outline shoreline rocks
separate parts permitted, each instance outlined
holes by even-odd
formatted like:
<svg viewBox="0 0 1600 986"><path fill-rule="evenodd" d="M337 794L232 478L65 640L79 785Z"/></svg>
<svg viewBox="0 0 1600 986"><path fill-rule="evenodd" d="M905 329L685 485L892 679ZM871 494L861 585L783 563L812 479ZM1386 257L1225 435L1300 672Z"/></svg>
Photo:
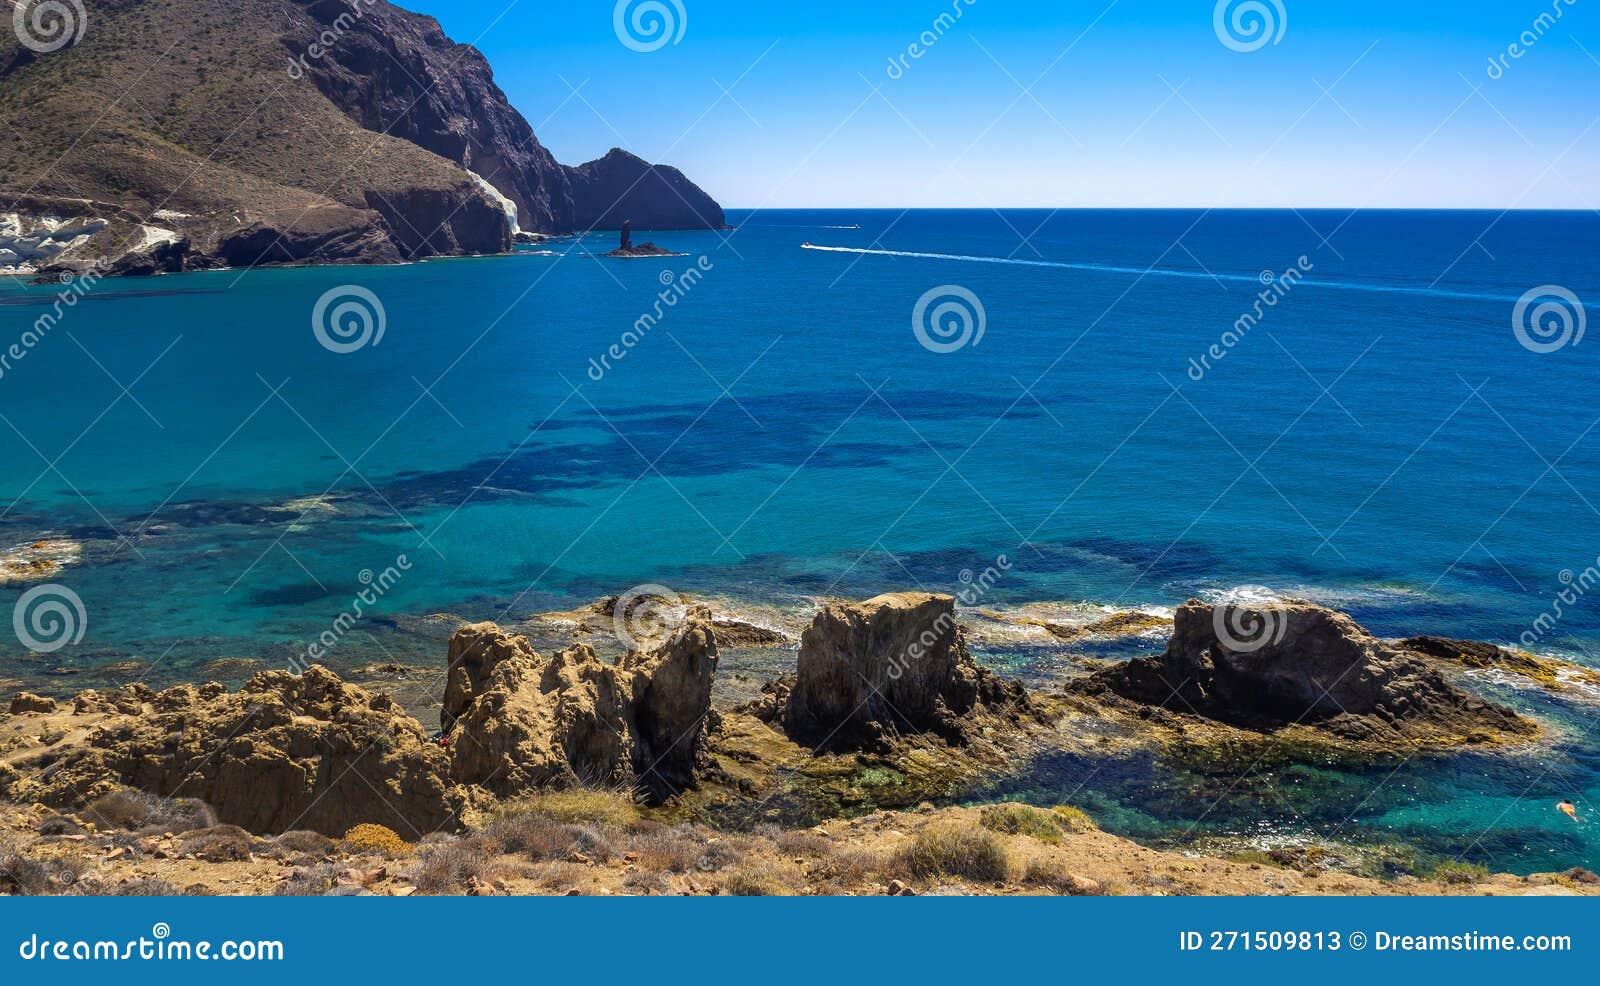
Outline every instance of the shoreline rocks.
<svg viewBox="0 0 1600 986"><path fill-rule="evenodd" d="M1372 636L1347 615L1297 600L1264 606L1210 605L1192 599L1177 610L1174 633L1163 655L1135 659L1095 673L1072 690L1084 695L1114 695L1132 702L1262 732L1302 725L1350 742L1429 744L1489 743L1535 735L1537 726L1511 710L1463 691L1418 657Z"/></svg>
<svg viewBox="0 0 1600 986"><path fill-rule="evenodd" d="M920 593L891 593L858 603L833 603L825 606L802 635L795 679L784 702L783 725L791 739L825 749L879 749L895 734L932 732L957 745L967 742L976 716L986 712L1019 715L1030 707L1021 684L1004 681L974 662L957 618L954 597Z"/></svg>
<svg viewBox="0 0 1600 986"><path fill-rule="evenodd" d="M261 672L232 694L217 684L180 686L157 693L138 683L104 694L81 692L57 742L26 749L0 766L0 794L18 801L36 801L62 809L76 808L118 787L128 786L166 797L193 797L212 805L220 821L262 833L302 827L336 835L361 822L375 822L419 835L453 826L466 800L445 783L445 755L391 699L349 686L328 670L315 665L299 676L283 671Z"/></svg>
<svg viewBox="0 0 1600 986"><path fill-rule="evenodd" d="M449 674L441 720L451 747L451 778L459 783L479 785L504 796L548 785L573 786L582 783L642 788L650 800L661 801L693 783L695 769L704 751L717 647L708 612L691 611L678 632L649 652L630 652L615 664L604 662L588 644L576 643L544 659L525 639L487 623L461 628L451 639Z"/></svg>

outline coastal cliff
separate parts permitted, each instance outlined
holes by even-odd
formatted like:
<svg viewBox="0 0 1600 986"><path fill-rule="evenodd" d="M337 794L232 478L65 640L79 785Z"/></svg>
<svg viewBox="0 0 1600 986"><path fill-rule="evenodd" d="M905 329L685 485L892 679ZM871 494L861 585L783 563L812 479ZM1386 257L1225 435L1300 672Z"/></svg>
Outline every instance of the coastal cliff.
<svg viewBox="0 0 1600 986"><path fill-rule="evenodd" d="M436 21L379 0L248 0L222 5L193 0L145 0L95 7L80 39L58 50L38 52L7 31L0 40L0 181L0 269L43 272L87 270L132 274L257 265L396 262L442 256L495 254L510 250L519 233L557 234L634 223L649 228L717 228L724 222L721 207L680 173L615 149L600 160L574 168L559 164L502 92L481 52L448 39ZM184 44L173 45L174 25L182 25Z"/></svg>

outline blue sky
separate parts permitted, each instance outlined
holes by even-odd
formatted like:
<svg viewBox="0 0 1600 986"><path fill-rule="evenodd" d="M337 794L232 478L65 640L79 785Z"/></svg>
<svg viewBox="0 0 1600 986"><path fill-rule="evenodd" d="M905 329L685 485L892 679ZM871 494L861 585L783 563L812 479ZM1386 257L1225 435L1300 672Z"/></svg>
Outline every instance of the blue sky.
<svg viewBox="0 0 1600 986"><path fill-rule="evenodd" d="M401 5L438 17L451 37L483 49L508 95L561 161L579 164L616 145L679 167L729 207L1278 206L1600 208L1600 0L1465 0L1397 3L1374 0L1254 0L1281 29L1281 39L1248 52L1230 49L1214 26L1214 0L814 0L801 4L721 0L655 0L684 10L681 40L649 52L630 50L613 27L614 0L401 0ZM917 59L905 54L925 31L937 38ZM1536 39L1518 59L1505 53L1526 31ZM1235 47L1248 47L1250 35L1228 34Z"/></svg>

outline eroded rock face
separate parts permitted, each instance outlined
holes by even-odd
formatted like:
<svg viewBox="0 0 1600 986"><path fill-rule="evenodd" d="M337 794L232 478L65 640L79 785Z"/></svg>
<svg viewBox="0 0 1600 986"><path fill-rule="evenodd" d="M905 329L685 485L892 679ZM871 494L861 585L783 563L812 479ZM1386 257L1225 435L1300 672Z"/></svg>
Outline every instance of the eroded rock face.
<svg viewBox="0 0 1600 986"><path fill-rule="evenodd" d="M450 668L441 724L450 733L451 777L460 783L480 785L503 796L546 785L593 784L642 788L656 801L692 784L695 768L704 750L717 651L708 613L693 612L680 632L651 651L630 653L614 665L600 659L589 645L576 644L544 658L523 639L488 623L461 628L450 641Z"/></svg>
<svg viewBox="0 0 1600 986"><path fill-rule="evenodd" d="M217 685L181 686L159 693L137 684L108 693L83 692L61 724L68 736L56 744L7 757L8 771L0 771L0 795L23 802L35 801L73 811L104 792L124 785L162 795L197 798L213 806L220 821L265 834L307 828L337 836L361 821L382 823L413 839L456 823L463 796L447 784L446 753L428 738L419 724L390 700L346 685L330 671L315 665L299 676L280 671L258 673L234 694Z"/></svg>
<svg viewBox="0 0 1600 986"><path fill-rule="evenodd" d="M1028 706L1020 684L1005 682L974 663L956 617L954 597L921 593L894 593L859 602L826 605L802 635L795 682L788 694L784 712L784 728L796 741L828 749L878 749L895 733L933 732L956 744L966 740L971 717L981 709L1018 711Z"/></svg>
<svg viewBox="0 0 1600 986"><path fill-rule="evenodd" d="M1107 690L1131 700L1249 728L1268 729L1294 724L1309 725L1354 741L1412 739L1433 742L1472 742L1533 733L1537 727L1508 709L1472 695L1450 683L1438 670L1373 636L1347 615L1297 600L1265 606L1213 606L1191 599L1176 612L1174 633L1161 656L1135 659L1090 677L1085 690Z"/></svg>

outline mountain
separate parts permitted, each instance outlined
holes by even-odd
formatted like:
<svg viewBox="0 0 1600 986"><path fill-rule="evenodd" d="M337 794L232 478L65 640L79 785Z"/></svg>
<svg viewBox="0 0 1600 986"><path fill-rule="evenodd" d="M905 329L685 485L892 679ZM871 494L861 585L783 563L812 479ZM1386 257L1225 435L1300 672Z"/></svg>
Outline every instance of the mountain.
<svg viewBox="0 0 1600 986"><path fill-rule="evenodd" d="M648 163L620 149L578 168L559 164L496 85L489 64L475 48L450 41L435 20L372 0L96 0L81 20L68 4L53 24L34 0L0 0L0 18L9 23L19 2L44 34L0 29L0 268L83 269L104 257L116 273L139 273L269 264L394 262L436 256L505 252L517 231L556 234L599 228L718 228L725 222L720 206L675 169ZM53 51L62 28L81 37Z"/></svg>

